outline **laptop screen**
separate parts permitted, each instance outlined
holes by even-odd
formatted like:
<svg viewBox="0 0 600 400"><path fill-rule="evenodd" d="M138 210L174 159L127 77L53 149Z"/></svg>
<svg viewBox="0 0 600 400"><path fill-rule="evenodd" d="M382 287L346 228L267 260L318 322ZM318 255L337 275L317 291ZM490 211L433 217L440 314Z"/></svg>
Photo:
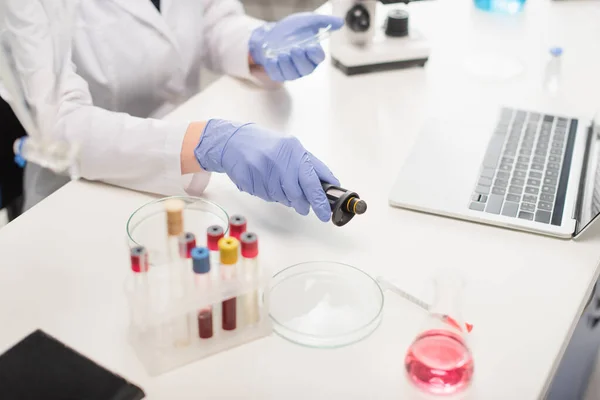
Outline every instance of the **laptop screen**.
<svg viewBox="0 0 600 400"><path fill-rule="evenodd" d="M583 231L600 216L600 131L597 124L594 132L591 133L588 158L589 156L587 172L582 182L583 186L583 196L581 196L578 217L578 221L576 229L575 236L579 235Z"/></svg>

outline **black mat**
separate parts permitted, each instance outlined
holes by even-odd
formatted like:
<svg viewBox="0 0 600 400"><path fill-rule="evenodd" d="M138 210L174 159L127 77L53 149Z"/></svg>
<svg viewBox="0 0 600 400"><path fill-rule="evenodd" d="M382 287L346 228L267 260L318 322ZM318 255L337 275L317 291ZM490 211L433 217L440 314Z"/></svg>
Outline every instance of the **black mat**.
<svg viewBox="0 0 600 400"><path fill-rule="evenodd" d="M42 331L37 330L0 356L0 399L5 400L138 400L145 398L145 394L141 389L93 362Z"/></svg>

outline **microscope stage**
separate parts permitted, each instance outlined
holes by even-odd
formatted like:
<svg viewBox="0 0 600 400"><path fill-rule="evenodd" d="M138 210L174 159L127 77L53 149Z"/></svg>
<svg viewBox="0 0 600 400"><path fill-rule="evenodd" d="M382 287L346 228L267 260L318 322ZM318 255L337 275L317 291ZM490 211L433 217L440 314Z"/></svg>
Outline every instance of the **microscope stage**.
<svg viewBox="0 0 600 400"><path fill-rule="evenodd" d="M384 32L379 32L371 42L362 46L347 42L332 43L331 52L333 64L347 75L352 75L420 66L424 66L428 60L430 53L429 43L418 31L411 31L408 36L398 38L385 36Z"/></svg>

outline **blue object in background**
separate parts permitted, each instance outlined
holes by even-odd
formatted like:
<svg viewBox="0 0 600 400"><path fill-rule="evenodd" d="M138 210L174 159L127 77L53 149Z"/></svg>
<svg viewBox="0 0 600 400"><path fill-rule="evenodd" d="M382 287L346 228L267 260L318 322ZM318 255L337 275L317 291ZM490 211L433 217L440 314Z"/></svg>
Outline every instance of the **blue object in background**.
<svg viewBox="0 0 600 400"><path fill-rule="evenodd" d="M508 14L515 14L520 12L524 7L526 0L474 0L475 6L479 9L486 11L493 12Z"/></svg>

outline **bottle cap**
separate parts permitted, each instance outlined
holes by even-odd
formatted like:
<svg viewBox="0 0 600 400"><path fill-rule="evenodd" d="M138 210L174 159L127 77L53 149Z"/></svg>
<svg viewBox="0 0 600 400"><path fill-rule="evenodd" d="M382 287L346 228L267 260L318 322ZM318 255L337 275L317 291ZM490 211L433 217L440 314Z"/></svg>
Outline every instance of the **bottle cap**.
<svg viewBox="0 0 600 400"><path fill-rule="evenodd" d="M146 249L142 246L138 246L130 249L131 268L133 272L137 273L146 272L148 271L148 254Z"/></svg>
<svg viewBox="0 0 600 400"><path fill-rule="evenodd" d="M183 210L185 205L183 201L178 199L168 199L164 204L167 215L167 225L168 235L173 236L178 236L183 233Z"/></svg>
<svg viewBox="0 0 600 400"><path fill-rule="evenodd" d="M236 238L231 237L227 237L219 240L219 247L221 263L229 265L237 263L238 260L239 242Z"/></svg>
<svg viewBox="0 0 600 400"><path fill-rule="evenodd" d="M245 232L247 227L247 223L246 218L240 215L234 215L230 217L229 224L230 226L229 235L239 240L241 235L241 234Z"/></svg>
<svg viewBox="0 0 600 400"><path fill-rule="evenodd" d="M209 250L214 251L218 251L219 247L218 243L221 238L224 237L224 230L221 226L217 225L213 225L207 228L207 246Z"/></svg>
<svg viewBox="0 0 600 400"><path fill-rule="evenodd" d="M551 55L557 57L562 55L563 51L564 50L560 47L552 47L550 50Z"/></svg>
<svg viewBox="0 0 600 400"><path fill-rule="evenodd" d="M196 247L191 250L191 255L193 262L193 272L197 274L202 274L210 272L211 267L210 264L209 252L208 248L204 247Z"/></svg>
<svg viewBox="0 0 600 400"><path fill-rule="evenodd" d="M254 258L258 256L258 238L256 234L251 232L246 232L241 235L241 253L243 257L248 258Z"/></svg>

